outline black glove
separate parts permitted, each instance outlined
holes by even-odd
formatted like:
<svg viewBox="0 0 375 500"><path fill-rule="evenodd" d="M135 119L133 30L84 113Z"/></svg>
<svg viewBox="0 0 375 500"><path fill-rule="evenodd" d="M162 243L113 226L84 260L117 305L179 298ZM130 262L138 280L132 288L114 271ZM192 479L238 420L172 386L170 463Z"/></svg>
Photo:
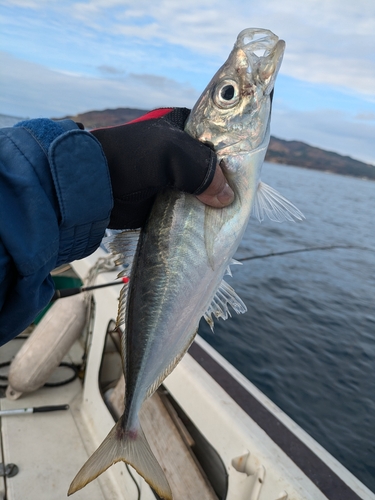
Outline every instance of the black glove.
<svg viewBox="0 0 375 500"><path fill-rule="evenodd" d="M202 193L210 184L214 175L217 161L216 155L211 149L184 132L183 128L190 111L185 108L175 108L171 110L157 110L146 115L138 121L123 125L90 131L101 143L108 162L114 198L114 207L111 214L109 228L115 229L136 228L143 226L152 207L156 194L165 188L170 187L197 195Z"/></svg>

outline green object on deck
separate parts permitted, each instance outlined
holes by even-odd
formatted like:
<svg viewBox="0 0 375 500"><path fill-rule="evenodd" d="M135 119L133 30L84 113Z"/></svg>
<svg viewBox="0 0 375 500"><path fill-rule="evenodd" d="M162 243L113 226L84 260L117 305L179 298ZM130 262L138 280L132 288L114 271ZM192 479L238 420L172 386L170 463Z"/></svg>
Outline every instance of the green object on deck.
<svg viewBox="0 0 375 500"><path fill-rule="evenodd" d="M52 276L55 286L57 290L69 288L80 287L83 285L82 280L77 277L71 276L58 275L56 276ZM38 324L47 311L51 307L52 303L50 303L38 314L34 321L34 324Z"/></svg>

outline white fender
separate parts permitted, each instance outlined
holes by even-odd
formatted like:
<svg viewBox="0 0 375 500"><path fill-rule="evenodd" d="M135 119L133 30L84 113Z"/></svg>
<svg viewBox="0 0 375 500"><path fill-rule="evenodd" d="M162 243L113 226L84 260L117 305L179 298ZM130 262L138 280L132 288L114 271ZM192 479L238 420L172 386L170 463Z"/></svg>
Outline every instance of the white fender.
<svg viewBox="0 0 375 500"><path fill-rule="evenodd" d="M28 393L36 390L44 385L52 373L58 366L82 331L85 324L87 307L84 294L58 299L50 308L35 328L33 332L18 352L11 364L8 377L9 384L6 393L8 399L18 399L22 393Z"/></svg>

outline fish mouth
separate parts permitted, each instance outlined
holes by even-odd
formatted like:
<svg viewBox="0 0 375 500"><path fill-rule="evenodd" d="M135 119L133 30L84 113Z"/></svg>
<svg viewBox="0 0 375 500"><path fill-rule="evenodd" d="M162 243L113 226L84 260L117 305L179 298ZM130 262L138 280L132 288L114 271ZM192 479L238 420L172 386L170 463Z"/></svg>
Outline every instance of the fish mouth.
<svg viewBox="0 0 375 500"><path fill-rule="evenodd" d="M247 72L254 74L258 73L262 81L267 84L265 93L269 94L272 92L276 76L277 76L282 60L285 48L285 42L282 40L270 30L258 28L247 28L240 32L238 36L234 48L241 51L245 54L247 61Z"/></svg>
<svg viewBox="0 0 375 500"><path fill-rule="evenodd" d="M272 51L279 40L279 37L269 30L265 29L257 28L248 28L241 31L238 36L236 43L236 47L240 48L247 52L254 53L260 51L264 51L263 57L267 57Z"/></svg>

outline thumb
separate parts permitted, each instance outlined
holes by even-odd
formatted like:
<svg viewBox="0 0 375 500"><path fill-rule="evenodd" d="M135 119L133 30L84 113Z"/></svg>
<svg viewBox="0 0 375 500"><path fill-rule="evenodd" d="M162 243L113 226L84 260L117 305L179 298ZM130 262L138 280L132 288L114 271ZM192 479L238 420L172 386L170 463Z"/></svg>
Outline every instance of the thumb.
<svg viewBox="0 0 375 500"><path fill-rule="evenodd" d="M201 194L196 196L200 201L207 205L211 206L215 208L222 208L229 205L233 202L234 196L234 192L230 187L219 164L218 164L212 181L208 188Z"/></svg>

